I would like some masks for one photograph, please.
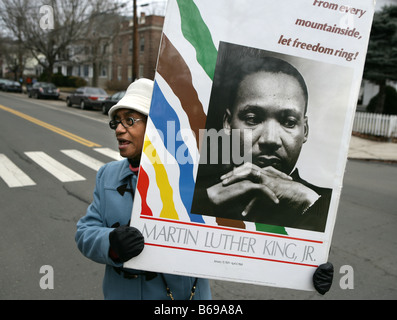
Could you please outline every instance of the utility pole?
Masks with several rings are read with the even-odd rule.
[[[132,83],[138,76],[138,53],[139,55],[138,46],[139,48],[138,41],[138,27],[137,6],[137,1],[133,0],[133,38],[132,42],[133,42],[132,63]]]

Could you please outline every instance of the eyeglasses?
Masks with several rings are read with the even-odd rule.
[[[128,127],[132,127],[137,121],[143,121],[143,119],[137,119],[130,117],[130,118],[119,120],[111,120],[109,123],[110,128],[114,130],[116,130],[116,129],[120,123],[121,123],[123,127],[127,129]]]

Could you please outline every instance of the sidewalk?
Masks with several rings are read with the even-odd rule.
[[[348,155],[349,159],[375,160],[384,161],[397,162],[397,143],[387,142],[382,142],[374,141],[354,136],[352,136]]]

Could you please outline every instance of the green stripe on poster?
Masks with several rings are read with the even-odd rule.
[[[256,227],[256,230],[262,232],[266,232],[278,234],[284,235],[288,235],[284,227],[271,225],[268,225],[260,223],[255,223]]]
[[[214,45],[210,31],[203,20],[199,10],[193,0],[177,0],[181,16],[181,26],[184,37],[192,44],[196,51],[196,56],[197,60],[211,79],[213,79],[217,57],[217,50]]]

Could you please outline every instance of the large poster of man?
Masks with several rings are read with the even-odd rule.
[[[309,100],[309,89],[302,75],[288,60],[293,60],[297,64],[310,66],[311,62],[260,50],[221,42],[208,112],[204,150],[202,149],[192,212],[216,216],[221,224],[233,223],[224,219],[252,221],[259,223],[324,232],[332,193],[332,178],[328,183],[328,188],[316,186],[302,179],[296,166],[303,147],[309,138],[309,133],[326,138],[324,129],[318,132],[311,132],[308,114]],[[337,96],[346,99],[351,88],[352,80],[351,76],[344,79],[344,88]],[[315,69],[317,75],[327,73],[330,78],[337,76],[330,66],[319,66]],[[325,105],[315,105],[322,100],[314,97],[317,93],[312,93],[311,108],[324,109]],[[332,149],[327,154],[331,155]]]
[[[145,250],[124,265],[128,268],[307,290],[313,290],[312,275],[320,264],[327,262],[341,191],[355,109],[359,92],[374,9],[373,0],[347,0],[342,4],[338,2],[285,0],[281,2],[266,0],[169,0],[155,80],[131,222],[145,236]]]

